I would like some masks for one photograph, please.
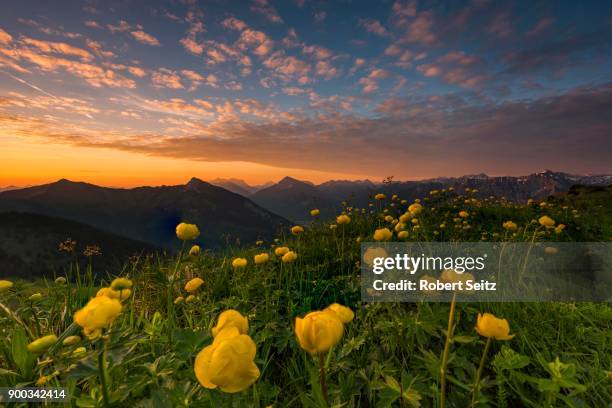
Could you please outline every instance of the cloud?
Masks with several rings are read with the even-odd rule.
[[[13,41],[11,40],[13,39],[12,36],[2,29],[0,27],[0,44],[8,44]]]
[[[137,31],[132,31],[131,34],[136,40],[144,44],[146,44],[152,46],[159,46],[160,44],[158,40],[153,36],[141,30],[135,30]]]
[[[166,68],[161,68],[151,74],[151,79],[154,86],[160,88],[180,89],[184,88],[181,82],[181,78],[176,71],[171,70]]]
[[[495,15],[492,21],[485,27],[485,31],[496,36],[500,38],[507,38],[511,36],[513,32],[513,29],[511,21],[511,17],[507,13],[503,12]]]
[[[54,42],[31,39],[32,38],[22,38],[22,43],[36,48],[41,51],[46,53],[50,53],[63,54],[63,55],[79,57],[81,59],[85,61],[89,61],[93,59],[92,54],[85,50],[62,42]]]
[[[101,29],[103,28],[99,23],[93,20],[86,20],[84,23],[85,26],[90,28],[94,28]]]
[[[93,40],[87,39],[86,40],[86,45],[99,56],[101,57],[110,58],[116,57],[116,55],[111,51],[107,51],[103,50],[102,45],[98,42]]]
[[[118,32],[125,32],[130,31],[131,27],[128,22],[124,20],[120,20],[119,24],[115,25],[109,24],[107,24],[107,28],[113,33]]]
[[[268,21],[275,23],[283,23],[283,19],[279,15],[275,8],[269,4],[268,0],[253,0],[254,4],[250,7],[252,11],[263,15]]]
[[[436,41],[436,36],[433,31],[434,19],[433,12],[429,11],[418,13],[417,17],[408,24],[408,28],[405,34],[402,38],[402,41],[413,43],[418,43],[426,45],[430,45]]]
[[[525,34],[528,36],[534,36],[539,34],[552,26],[554,21],[554,18],[550,17],[543,17]]]
[[[338,70],[328,61],[317,61],[315,68],[315,75],[322,77],[327,80],[328,80],[334,77],[338,74]]]
[[[373,19],[360,19],[360,25],[364,27],[368,32],[384,37],[389,35],[389,33],[385,27],[377,20]]]
[[[187,50],[193,54],[197,55],[201,55],[203,53],[204,49],[203,45],[197,42],[197,35],[204,32],[204,24],[200,21],[194,21],[190,26],[186,34],[186,37],[182,38],[180,42],[184,47]]]

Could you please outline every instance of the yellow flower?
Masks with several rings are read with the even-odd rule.
[[[342,215],[337,216],[336,221],[337,224],[340,225],[348,224],[351,222],[351,218],[347,215],[342,214]]]
[[[27,345],[27,350],[31,353],[36,354],[40,354],[44,352],[56,343],[58,340],[57,336],[53,335],[48,335],[37,339],[33,341]]]
[[[317,217],[316,216],[320,215],[320,210],[318,209],[313,209],[310,211],[310,215],[313,217]]]
[[[192,279],[186,283],[184,288],[187,293],[193,294],[197,292],[200,287],[204,282],[204,280],[198,277]]]
[[[517,224],[512,221],[507,221],[503,223],[502,226],[504,229],[514,231],[512,230],[517,230],[518,227]]]
[[[264,264],[269,261],[269,254],[267,253],[261,253],[254,256],[254,263],[257,265]]]
[[[403,239],[408,238],[409,234],[408,231],[402,230],[404,231],[400,231],[397,236],[399,237],[397,238]]]
[[[291,250],[287,247],[277,247],[274,252],[276,256],[281,257],[290,251]]]
[[[248,263],[247,259],[243,258],[235,258],[232,262],[232,266],[235,268],[241,268],[246,267]]]
[[[555,228],[555,233],[560,234],[566,227],[566,225],[564,224],[558,224]]]
[[[406,223],[411,220],[414,216],[414,214],[410,212],[406,212],[399,217],[399,222],[402,223]]]
[[[64,339],[62,344],[65,346],[69,346],[74,345],[80,342],[81,341],[81,337],[76,335],[72,335],[74,336],[69,336]]]
[[[79,357],[85,354],[86,354],[87,350],[85,347],[78,347],[72,352],[72,356],[75,357]]]
[[[373,235],[373,239],[376,241],[387,241],[391,239],[392,237],[392,232],[387,228],[382,228],[376,230]]]
[[[173,303],[176,305],[178,305],[184,302],[185,300],[183,296],[178,296],[178,297],[174,299]]]
[[[281,259],[283,263],[290,263],[294,261],[298,258],[297,254],[293,251],[290,251],[283,255]]]
[[[66,278],[64,277],[59,277],[55,279],[55,283],[61,285],[66,283]]]
[[[120,291],[131,288],[133,284],[131,280],[124,278],[117,278],[112,281],[110,288],[115,291]]]
[[[237,311],[233,309],[228,309],[220,314],[218,318],[216,326],[212,328],[213,337],[215,337],[224,329],[233,327],[237,329],[240,334],[247,334],[249,326],[248,319]]]
[[[200,234],[198,227],[194,224],[190,224],[182,222],[183,223],[178,224],[176,228],[176,234],[179,239],[184,241],[193,240],[197,238]]]
[[[329,227],[330,230],[334,230],[337,229],[337,224],[331,224]]]
[[[298,235],[304,232],[304,228],[301,226],[293,226],[291,229],[291,233],[294,235]]]
[[[6,280],[0,280],[0,292],[2,292],[11,288],[12,286],[13,288],[13,282]]]
[[[325,310],[330,310],[336,313],[341,322],[344,324],[351,322],[354,318],[354,312],[349,308],[345,306],[341,305],[337,303],[330,304]]]
[[[540,217],[538,221],[540,225],[544,226],[548,228],[552,227],[555,225],[555,221],[551,218],[545,215],[541,217]]]
[[[194,369],[196,377],[202,386],[211,389],[219,387],[223,392],[232,393],[240,392],[253,384],[260,377],[260,372],[254,361],[256,353],[256,345],[248,335],[242,334],[235,328],[227,328],[214,339],[213,343],[200,351],[195,360]]]
[[[120,291],[116,291],[112,289],[109,287],[106,287],[102,288],[97,292],[96,297],[99,297],[104,296],[113,299],[121,300],[121,301],[125,300],[130,297],[132,293],[130,289],[125,289]]]
[[[342,337],[344,328],[342,322],[336,313],[331,310],[326,310],[322,311],[314,311],[307,314],[303,319],[298,317],[295,321],[295,333],[300,346],[309,353],[314,355],[327,352],[332,347],[339,343]]]
[[[105,296],[98,296],[90,300],[87,305],[75,313],[74,318],[75,322],[84,329],[84,334],[91,339],[95,339],[101,335],[101,330],[107,327],[115,320],[122,310],[122,305],[118,300]]]
[[[186,302],[187,304],[195,302],[197,299],[197,297],[193,295],[189,294],[185,300],[185,304]]]
[[[193,245],[189,251],[189,255],[192,256],[197,256],[200,254],[201,250],[200,246],[198,245]]]
[[[399,233],[399,232],[404,230],[406,227],[405,223],[401,222],[397,222],[399,223],[395,224],[394,230]]]
[[[379,193],[375,195],[375,199],[378,200],[384,200],[386,199],[386,195],[381,193]]]
[[[364,252],[363,259],[366,264],[370,266],[372,266],[375,258],[385,258],[387,257],[387,253],[385,249],[383,248],[376,248],[370,247]]]
[[[508,322],[506,319],[500,319],[489,313],[484,313],[482,316],[479,312],[477,319],[477,323],[475,329],[481,336],[498,340],[510,340],[515,336],[509,334],[510,330]]]
[[[408,207],[408,210],[411,214],[416,215],[417,215],[422,212],[423,208],[423,207],[420,203],[416,202],[415,202]]]
[[[467,211],[463,210],[464,211],[461,211],[457,214],[462,218],[466,218],[470,215],[469,214]]]
[[[385,221],[388,222],[392,222],[394,218],[392,217],[394,216],[388,215],[386,216],[385,217]]]
[[[41,293],[35,293],[30,296],[29,296],[28,300],[31,302],[37,302],[41,300],[42,300],[43,297]]]

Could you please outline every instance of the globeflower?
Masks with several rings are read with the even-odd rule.
[[[248,262],[245,258],[235,258],[232,262],[232,266],[235,268],[242,268],[247,266]]]
[[[110,288],[115,291],[120,291],[131,288],[133,284],[131,280],[124,278],[117,278],[112,281]]]
[[[517,230],[518,227],[517,224],[512,221],[507,221],[502,224],[502,227],[507,230],[512,231]]]
[[[372,266],[375,258],[386,258],[388,255],[385,249],[380,247],[376,248],[370,247],[364,252],[363,259],[365,263],[369,266]]]
[[[340,225],[348,224],[351,222],[351,218],[347,215],[342,214],[342,215],[337,216],[336,221],[337,224]]]
[[[66,278],[60,276],[55,279],[55,283],[59,285],[62,285],[66,283]]]
[[[313,209],[310,212],[310,214],[312,217],[316,217],[320,215],[320,210],[318,209]]]
[[[197,226],[198,225],[181,222],[181,223],[177,225],[176,230],[176,234],[179,239],[184,241],[193,240],[197,238],[200,234],[199,230]]]
[[[342,337],[344,329],[343,324],[337,313],[331,310],[325,310],[321,311],[314,311],[309,313],[303,318],[297,317],[295,321],[295,333],[300,346],[306,351],[313,355],[325,353],[332,347],[339,343]]]
[[[558,234],[562,233],[562,232],[566,227],[566,225],[564,224],[558,224],[555,228],[555,233]]]
[[[408,211],[413,215],[417,215],[422,212],[423,208],[423,207],[420,203],[416,202],[415,202],[408,207]]]
[[[283,255],[281,259],[283,263],[290,263],[294,261],[298,258],[297,254],[293,251],[289,251]]]
[[[509,334],[510,330],[509,325],[507,320],[498,318],[492,314],[488,313],[480,314],[479,312],[477,319],[477,323],[474,329],[482,336],[488,338],[493,338],[497,340],[510,340],[515,336]]]
[[[269,261],[269,254],[267,253],[261,253],[254,256],[254,263],[257,265],[264,264]]]
[[[299,226],[293,226],[291,229],[291,233],[294,235],[298,235],[304,232],[304,228],[303,227],[298,225]]]
[[[408,231],[402,230],[397,234],[398,238],[403,239],[408,238],[409,234]]]
[[[290,251],[291,250],[287,247],[277,247],[274,252],[276,256],[281,257]]]
[[[345,306],[341,305],[337,303],[330,304],[325,310],[330,310],[337,314],[338,317],[344,325],[345,324],[351,322],[354,318],[354,312],[349,308]]]
[[[376,230],[373,235],[373,239],[376,241],[387,241],[391,239],[392,237],[392,232],[387,228],[382,228]]]
[[[104,296],[112,299],[116,299],[121,301],[125,300],[130,297],[132,293],[130,289],[125,289],[118,291],[113,290],[109,287],[103,287],[97,292],[96,297],[99,297]]]
[[[39,302],[43,297],[41,293],[35,293],[30,296],[29,296],[28,300],[31,302]]]
[[[81,342],[81,337],[76,335],[72,335],[65,338],[62,343],[65,346],[69,346],[77,344],[80,342]]]
[[[384,200],[386,199],[386,195],[381,193],[377,193],[379,194],[376,194],[374,198],[377,200]]]
[[[540,225],[549,228],[553,227],[555,225],[555,221],[551,218],[545,215],[541,217],[540,217],[538,221]]]
[[[37,339],[33,341],[27,345],[27,350],[31,353],[36,354],[40,354],[44,352],[54,345],[58,340],[57,336],[53,335],[48,335]]]
[[[234,327],[223,330],[214,340],[212,344],[202,349],[196,357],[194,368],[196,377],[201,385],[206,388],[213,389],[219,387],[223,392],[230,393],[240,392],[253,384],[260,377],[260,372],[254,361],[256,353],[256,345],[248,335],[242,334]]]
[[[200,287],[204,284],[204,280],[198,277],[192,279],[186,283],[184,288],[187,293],[193,294],[197,292]]]
[[[189,251],[189,255],[192,256],[197,256],[200,254],[201,250],[200,246],[198,245],[193,245]]]
[[[237,311],[233,309],[228,309],[220,314],[218,318],[216,326],[212,328],[212,334],[214,338],[223,330],[229,328],[236,328],[240,334],[247,334],[249,326],[248,319],[241,314]]]
[[[13,288],[13,282],[6,280],[0,280],[0,292],[2,292],[11,288],[12,286]]]
[[[457,214],[462,218],[466,218],[470,215],[469,214],[467,211],[463,210],[464,211],[461,211]]]
[[[119,300],[103,296],[99,296],[92,299],[81,309],[75,313],[74,320],[78,325],[82,327],[86,336],[91,339],[97,339],[101,334],[102,329],[106,328],[115,320],[122,310],[122,306]]]

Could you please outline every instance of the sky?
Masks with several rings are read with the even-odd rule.
[[[547,169],[577,173],[612,173],[612,2],[608,1],[363,1],[352,0],[138,1],[18,1],[0,13],[0,186],[38,184],[64,178],[116,186],[180,184],[195,176],[206,180],[235,177],[254,184],[289,176],[319,182],[332,179],[382,179],[389,176],[402,180],[481,173],[492,175],[523,175]]]

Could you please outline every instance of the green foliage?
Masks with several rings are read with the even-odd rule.
[[[204,250],[198,257],[136,259],[116,273],[134,281],[133,296],[124,302],[124,310],[101,341],[84,340],[77,345],[61,346],[63,338],[79,332],[71,318],[99,288],[86,274],[68,276],[68,284],[17,282],[14,288],[0,294],[0,325],[4,338],[0,339],[0,386],[33,385],[43,377],[47,386],[68,386],[74,398],[72,406],[97,407],[104,404],[98,360],[105,344],[110,402],[118,406],[148,407],[275,406],[324,406],[324,398],[319,384],[317,362],[297,345],[293,331],[295,317],[337,302],[353,308],[356,318],[346,325],[343,339],[326,359],[330,405],[346,407],[433,407],[438,405],[441,359],[449,310],[449,304],[429,303],[400,304],[360,302],[359,241],[370,240],[374,229],[390,225],[377,211],[350,209],[351,223],[331,230],[327,224],[306,223],[305,233],[256,247],[213,253]],[[478,304],[459,303],[448,363],[447,407],[462,407],[470,405],[474,378],[485,343],[474,330],[477,312],[489,312],[508,320],[515,337],[508,342],[494,341],[484,365],[477,404],[483,407],[606,406],[612,403],[609,392],[612,343],[612,307],[608,304],[564,303]],[[607,224],[595,228],[591,208],[582,205],[576,214],[562,204],[518,206],[499,200],[475,201],[448,193],[423,201],[426,209],[419,217],[419,228],[408,228],[410,240],[513,240],[606,240]],[[250,389],[232,395],[201,387],[192,370],[197,353],[212,342],[211,331],[220,312],[232,307],[249,318],[249,333],[257,345],[256,363],[262,375]],[[55,333],[61,342],[41,356],[31,356],[24,347],[39,333]],[[183,289],[185,282],[197,275],[206,281],[193,302],[175,305],[167,300],[187,295]],[[562,233],[540,229],[532,221],[545,213],[568,226]],[[299,254],[297,261],[284,265],[273,253],[273,246],[288,246]],[[253,265],[253,254],[269,252],[272,259],[265,265]],[[231,260],[237,256],[249,259],[247,268],[232,269]],[[518,231],[505,231],[501,223],[511,219],[519,225]],[[35,291],[43,293],[43,299],[32,306],[26,298]],[[400,216],[406,209],[398,203],[384,215]],[[469,211],[468,224],[454,220],[459,210]],[[76,347],[85,347],[85,354],[74,356]],[[168,281],[176,267],[177,281]]]

